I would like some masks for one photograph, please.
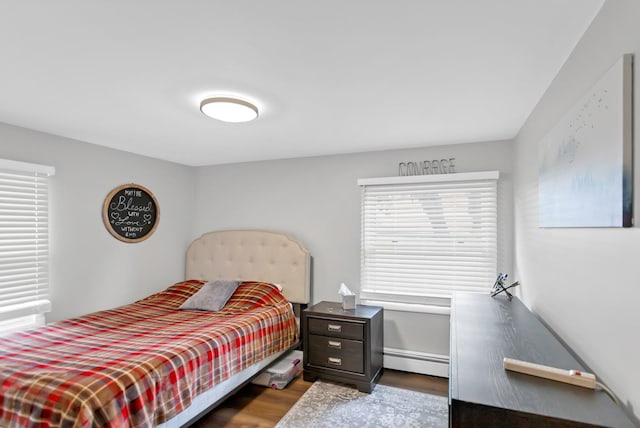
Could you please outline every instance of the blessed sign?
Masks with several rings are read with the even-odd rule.
[[[103,206],[103,221],[108,231],[116,238],[124,242],[133,243],[143,241],[153,234],[158,224],[159,218],[159,210],[157,202],[153,194],[145,187],[135,184],[125,184],[112,190],[105,199]]]

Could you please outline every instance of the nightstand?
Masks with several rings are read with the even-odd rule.
[[[381,374],[383,359],[383,308],[375,306],[357,305],[355,309],[344,310],[341,303],[323,301],[307,309],[302,312],[302,324],[304,359],[304,381],[314,381],[318,378],[355,385],[360,391],[371,393]]]

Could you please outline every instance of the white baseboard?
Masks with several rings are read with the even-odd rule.
[[[449,357],[445,355],[427,353],[416,351],[410,351],[401,349],[384,347],[384,353],[383,366],[386,368],[440,377],[448,378],[448,369]]]

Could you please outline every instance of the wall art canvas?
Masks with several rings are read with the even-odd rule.
[[[561,227],[631,227],[632,220],[632,55],[626,54],[563,116],[560,121],[539,143],[538,219],[540,228]]]

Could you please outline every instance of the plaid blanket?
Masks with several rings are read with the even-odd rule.
[[[297,341],[297,330],[292,310],[285,298],[271,285],[253,282],[242,283],[224,308],[219,313],[176,309],[190,296],[200,289],[202,281],[185,281],[132,304],[50,324],[40,328],[0,338],[0,427],[150,427],[168,420],[187,407],[194,397],[242,370],[272,354],[292,346]]]

